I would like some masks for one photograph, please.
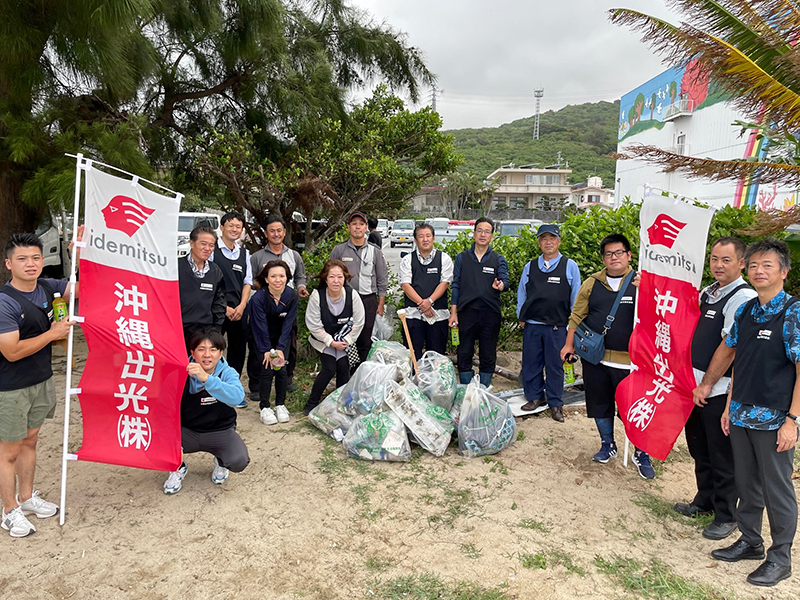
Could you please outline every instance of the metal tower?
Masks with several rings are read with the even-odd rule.
[[[535,114],[535,118],[533,138],[535,140],[539,140],[539,129],[540,109],[540,105],[541,99],[544,94],[544,88],[534,89],[534,96],[536,99]]]

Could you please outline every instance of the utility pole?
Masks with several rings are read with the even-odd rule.
[[[534,97],[536,98],[535,113],[535,118],[533,138],[535,140],[539,140],[539,129],[540,109],[540,105],[541,99],[544,94],[544,88],[534,89]]]
[[[443,94],[444,90],[440,90],[435,87],[433,89],[432,87],[431,98],[431,107],[433,111],[434,112],[438,112],[437,109],[437,93],[442,94]]]

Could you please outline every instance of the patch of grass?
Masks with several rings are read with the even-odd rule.
[[[493,464],[489,472],[493,473],[498,472],[504,475],[508,475],[508,470],[502,461],[491,456],[484,456],[484,463],[493,463]]]
[[[672,449],[667,458],[667,461],[672,462],[693,462],[693,459],[690,454],[686,445],[678,444]]]
[[[515,510],[517,509],[517,505],[516,502],[513,502],[511,506],[511,510]]]
[[[542,553],[533,554],[525,552],[518,552],[514,555],[518,559],[522,567],[528,569],[546,569],[547,563],[547,557]]]
[[[631,501],[638,506],[648,511],[656,517],[661,520],[668,518],[680,523],[702,529],[713,522],[713,515],[703,515],[692,518],[688,518],[676,512],[673,507],[673,504],[654,494],[645,492],[639,495]]]
[[[325,437],[326,441],[321,450],[318,464],[321,472],[327,475],[328,484],[339,478],[344,478],[348,477],[349,462],[354,461],[341,454],[341,445],[329,438]]]
[[[540,531],[544,533],[549,533],[550,529],[542,522],[532,518],[525,518],[518,523],[518,527],[527,529],[531,529]]]
[[[634,559],[613,555],[609,560],[599,556],[595,557],[595,564],[598,570],[622,588],[643,598],[686,600],[722,600],[731,597],[730,593],[706,584],[698,583],[677,574],[667,565],[654,557],[646,567]]]
[[[478,505],[471,489],[453,489],[444,487],[443,492],[444,496],[442,504],[444,511],[435,515],[428,516],[428,523],[432,525],[446,525],[452,527],[457,517],[469,515],[472,510]]]
[[[480,557],[483,549],[475,547],[475,544],[460,544],[460,550],[462,554],[469,558],[476,559]]]
[[[366,568],[371,571],[383,571],[394,566],[394,562],[390,559],[379,557],[375,556],[368,558],[365,564]]]
[[[565,551],[552,549],[547,552],[547,555],[552,564],[563,566],[568,572],[576,574],[581,577],[585,576],[586,573],[584,568],[576,564],[571,555]]]
[[[363,518],[374,520],[381,516],[382,512],[382,509],[371,510],[371,506],[370,493],[373,489],[373,484],[367,483],[365,484],[351,486],[350,490],[354,493],[356,503],[362,507],[360,515]]]
[[[641,523],[637,523],[632,530],[628,525],[628,515],[624,514],[620,514],[614,522],[607,518],[603,517],[603,527],[606,532],[615,531],[619,531],[625,534],[630,542],[634,542],[640,539],[645,539],[650,540],[655,539],[655,534],[648,530],[644,529]]]
[[[542,439],[543,444],[547,446],[553,446],[554,444],[554,438],[552,437],[546,437]]]
[[[445,582],[436,574],[427,572],[422,574],[399,577],[377,585],[375,590],[369,589],[376,597],[388,600],[504,600],[508,598],[504,586],[492,587],[485,587],[477,583],[465,581]]]
[[[525,431],[518,429],[517,441],[523,441],[525,438]]]

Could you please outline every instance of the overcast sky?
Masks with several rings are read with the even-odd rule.
[[[383,21],[408,35],[408,43],[423,50],[428,67],[438,76],[439,95],[436,103],[446,129],[473,127],[492,127],[535,114],[533,90],[539,86],[545,89],[541,112],[569,105],[603,100],[614,101],[666,69],[630,29],[609,24],[607,10],[613,7],[629,8],[678,23],[679,19],[667,10],[663,0],[504,0],[351,0],[354,5],[364,8],[378,21]],[[423,104],[429,103],[431,93],[426,90]]]

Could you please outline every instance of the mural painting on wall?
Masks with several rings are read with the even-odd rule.
[[[725,99],[719,94],[709,93],[709,79],[707,74],[702,70],[697,62],[693,60],[683,66],[669,69],[622,97],[620,103],[620,114],[617,140],[621,141],[630,136],[654,127],[663,128],[664,118],[670,106],[684,99],[688,100],[693,110],[707,106]]]

